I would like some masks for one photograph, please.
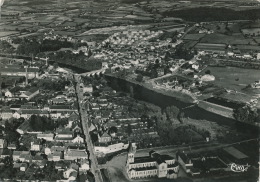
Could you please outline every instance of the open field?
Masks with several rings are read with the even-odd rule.
[[[18,34],[20,32],[14,31],[0,31],[0,37],[2,37],[9,36],[14,34]]]
[[[244,33],[242,34],[247,34],[259,36],[260,34],[260,28],[252,28],[250,29],[244,29],[240,30]]]
[[[187,40],[192,40],[197,41],[205,36],[205,34],[188,34],[182,39]]]
[[[247,69],[232,67],[208,67],[208,68],[200,73],[200,74],[204,75],[206,70],[210,70],[212,75],[214,75],[216,79],[216,80],[211,83],[213,83],[221,87],[223,87],[227,89],[243,92],[242,89],[246,87],[249,84],[258,80],[259,80],[260,76],[260,72],[259,70]]]
[[[227,35],[218,33],[212,33],[214,34],[205,35],[201,40],[202,43],[218,43],[233,44],[237,44],[248,45],[250,43],[251,45],[255,45],[256,44],[254,40],[251,38],[246,39],[241,33],[231,35]]]

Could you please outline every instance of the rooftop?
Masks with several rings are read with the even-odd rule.
[[[229,147],[222,149],[227,152],[227,153],[231,155],[237,159],[241,159],[248,158],[248,156],[243,153],[235,148],[233,147]]]

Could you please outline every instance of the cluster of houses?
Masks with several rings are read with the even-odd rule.
[[[136,30],[134,31],[129,31],[117,32],[115,33],[107,39],[102,42],[103,45],[110,43],[116,45],[132,45],[138,42],[140,43],[159,36],[159,35],[163,33],[162,31],[156,31],[158,32],[147,30]]]
[[[135,67],[134,70],[145,71],[149,64],[154,64],[156,61],[162,63],[165,57],[165,52],[173,50],[171,49],[182,43],[182,40],[173,41],[173,38],[168,38],[165,40],[160,40],[160,36],[164,35],[162,31],[156,31],[158,32],[147,30],[134,30],[130,31],[117,32],[112,35],[102,43],[100,47],[96,48],[93,52],[94,52],[94,57],[97,58],[102,59],[112,66],[111,71],[115,72],[117,68],[129,70],[131,73],[131,68]],[[164,69],[160,66],[157,71],[159,75],[164,75]],[[169,62],[170,68],[174,69],[176,65]],[[160,65],[165,66],[165,63]]]
[[[23,140],[20,140],[19,146],[7,142],[4,138],[0,140],[0,146],[3,150],[3,153],[1,154],[1,158],[12,157],[14,162],[14,168],[18,169],[18,171],[26,172],[31,165],[35,165],[38,168],[45,168],[49,161],[53,161],[55,167],[60,175],[60,179],[66,181],[75,181],[78,175],[86,173],[90,168],[90,164],[88,159],[88,153],[84,144],[83,132],[82,131],[79,119],[79,114],[75,111],[70,111],[72,112],[68,118],[68,124],[55,129],[55,131],[47,131],[43,132],[37,131],[32,130],[28,131],[29,126],[27,120],[23,123],[17,128],[17,132],[21,135],[21,139],[24,136],[31,136],[30,145],[30,150],[25,150],[22,148],[23,144]]]
[[[141,137],[150,138],[159,138],[158,134],[156,130],[153,126],[148,126],[147,121],[143,122],[140,117],[133,117],[128,115],[126,106],[120,104],[120,100],[124,99],[126,98],[121,97],[120,94],[108,87],[106,89],[102,89],[102,94],[98,97],[86,96],[88,99],[89,131],[97,136],[97,141],[94,141],[94,148],[97,155],[105,154],[119,151],[125,149],[129,148],[129,142],[134,142],[138,143],[137,138]],[[80,85],[84,93],[87,92],[91,94],[93,91],[93,89],[88,89],[90,85]],[[131,127],[131,134],[127,133],[127,128]]]
[[[20,137],[17,143],[10,142],[7,137],[8,133],[1,129],[0,146],[0,165],[2,165],[2,161],[7,157],[12,158],[13,164],[13,168],[17,170],[17,175],[29,175],[32,180],[37,170],[41,169],[43,170],[52,163],[59,179],[58,181],[75,181],[79,179],[79,176],[85,176],[87,182],[87,173],[90,169],[89,155],[84,142],[84,135],[81,126],[78,110],[75,104],[75,90],[72,84],[58,93],[45,93],[47,95],[45,105],[42,105],[31,100],[36,96],[44,93],[44,91],[40,88],[32,87],[27,83],[25,87],[18,87],[13,85],[7,86],[0,91],[3,93],[3,101],[9,102],[10,104],[1,106],[0,119],[1,117],[1,128],[5,128],[5,122],[11,119],[18,119],[20,122],[16,130]],[[46,117],[54,123],[56,123],[62,120],[66,123],[55,126],[53,130],[44,130],[40,131],[32,128],[31,123],[31,116]],[[27,72],[21,72],[23,77],[29,75],[29,79],[37,78],[42,80],[37,70],[31,73],[28,67]],[[6,72],[3,72],[3,75],[10,75]],[[4,70],[8,68],[0,68]],[[20,100],[24,102],[16,102]]]

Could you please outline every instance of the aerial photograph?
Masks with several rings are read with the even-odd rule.
[[[0,0],[0,182],[194,182],[260,182],[260,42],[260,0]]]

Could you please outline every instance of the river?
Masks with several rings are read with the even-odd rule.
[[[188,117],[193,119],[202,120],[207,120],[212,122],[216,122],[221,125],[226,125],[232,127],[230,128],[235,128],[239,131],[244,132],[249,131],[253,133],[257,136],[258,134],[258,130],[256,127],[243,123],[236,121],[236,120],[224,117],[205,110],[193,104],[183,102],[175,98],[174,95],[172,96],[163,95],[163,94],[134,83],[128,81],[120,78],[114,77],[107,75],[103,75],[108,82],[109,86],[118,91],[122,91],[130,93],[135,99],[141,100],[157,105],[163,109],[169,106],[173,105],[178,108],[182,112],[184,113],[184,117]]]

